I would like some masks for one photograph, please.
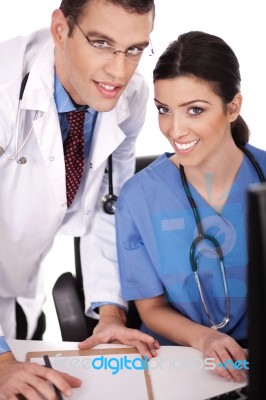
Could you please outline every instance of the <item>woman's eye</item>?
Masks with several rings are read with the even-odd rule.
[[[160,106],[157,106],[157,108],[159,112],[159,114],[166,114],[170,112],[169,108]]]
[[[201,108],[197,107],[192,107],[194,108],[190,108],[188,111],[189,114],[192,115],[198,115],[202,113],[203,111]]]

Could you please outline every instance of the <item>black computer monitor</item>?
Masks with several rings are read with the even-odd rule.
[[[262,183],[251,185],[248,190],[248,213],[247,217],[248,229],[248,251],[249,255],[248,274],[248,311],[249,329],[248,333],[250,370],[249,372],[250,400],[261,399],[260,394],[264,392],[266,380],[266,183]]]

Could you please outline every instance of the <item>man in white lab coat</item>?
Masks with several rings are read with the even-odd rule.
[[[135,161],[134,150],[135,142],[143,124],[148,93],[146,85],[136,68],[144,50],[149,46],[149,36],[153,26],[154,12],[153,0],[63,0],[60,7],[52,15],[51,30],[41,30],[25,38],[19,37],[0,44],[1,61],[0,68],[0,313],[0,399],[14,399],[16,394],[22,394],[26,398],[55,398],[47,378],[67,396],[71,387],[81,385],[79,380],[39,366],[16,362],[8,348],[4,338],[35,338],[42,333],[42,307],[44,299],[42,261],[51,248],[56,234],[60,233],[81,237],[82,265],[85,285],[86,311],[88,315],[94,316],[94,307],[100,305],[100,321],[95,334],[79,347],[86,348],[96,344],[115,340],[138,347],[142,354],[155,355],[157,345],[149,335],[125,328],[125,304],[121,297],[116,257],[114,216],[103,212],[101,198],[108,193],[108,176],[105,172],[108,156],[112,153],[114,194],[118,195],[122,184],[133,174]],[[67,205],[66,178],[63,143],[70,131],[65,112],[85,110],[84,141],[85,158],[83,175],[77,192],[71,204]]]

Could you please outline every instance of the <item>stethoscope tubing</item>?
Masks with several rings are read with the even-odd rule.
[[[183,166],[180,164],[180,174],[183,188],[185,192],[194,216],[198,232],[198,236],[192,242],[190,250],[190,263],[197,285],[203,307],[213,329],[223,329],[230,321],[230,304],[224,264],[224,256],[220,245],[216,238],[205,233],[203,228],[198,209],[194,200],[188,184]],[[214,246],[216,251],[212,250],[218,256],[223,283],[225,295],[226,309],[226,315],[220,323],[215,323],[212,318],[209,312],[204,296],[198,272],[199,266],[198,267],[200,257],[204,251],[204,249],[197,259],[195,254],[198,243],[204,240],[209,240]],[[259,177],[261,182],[265,182],[265,176],[260,166],[251,153],[243,146],[238,146],[248,158],[255,169]]]
[[[16,121],[15,132],[15,153],[14,155],[10,155],[6,154],[6,152],[1,146],[0,151],[1,149],[0,154],[9,160],[16,160],[17,163],[21,164],[25,164],[27,161],[25,157],[21,157],[19,160],[19,155],[22,150],[25,146],[33,130],[33,124],[31,127],[25,139],[19,149],[18,142],[18,138],[20,122],[21,109],[22,99],[29,75],[29,73],[27,73],[24,77],[21,84],[19,96],[19,100],[18,104]],[[34,117],[33,121],[34,120],[36,119],[38,115],[38,111],[36,111]],[[8,148],[10,143],[10,141],[7,147]]]

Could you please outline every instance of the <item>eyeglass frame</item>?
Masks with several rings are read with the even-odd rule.
[[[75,18],[71,15],[68,16],[73,20],[75,24],[78,28],[91,47],[97,50],[112,49],[114,51],[111,53],[103,53],[102,51],[102,56],[101,54],[100,58],[104,58],[106,59],[111,58],[112,55],[116,55],[117,53],[121,53],[125,54],[125,58],[130,62],[134,64],[138,64],[139,63],[143,53],[146,48],[142,49],[144,50],[139,50],[138,54],[133,54],[129,53],[129,49],[128,49],[124,51],[117,48],[113,46],[108,45],[104,47],[99,47],[95,46],[89,37],[85,34]],[[154,53],[154,52],[151,40],[149,37],[149,44],[151,48],[151,54],[148,55],[153,57]],[[138,56],[139,54],[139,58],[136,62],[131,59],[132,56]],[[99,39],[95,41],[99,41],[101,39]]]

